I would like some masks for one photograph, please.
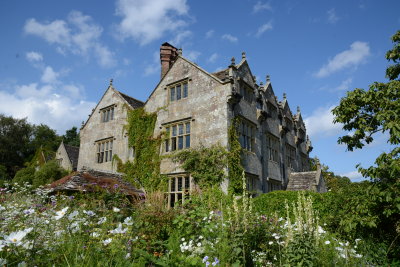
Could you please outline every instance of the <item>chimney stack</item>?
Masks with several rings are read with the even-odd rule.
[[[167,42],[166,42],[161,45],[160,50],[161,71],[161,79],[162,79],[175,61],[178,55],[177,48],[176,48]]]

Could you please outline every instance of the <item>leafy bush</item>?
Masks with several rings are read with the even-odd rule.
[[[35,171],[36,171],[35,168],[36,167],[30,166],[27,167],[22,169],[18,171],[17,172],[14,177],[13,180],[14,183],[17,183],[22,184],[26,182],[27,182],[30,184],[34,183],[33,182]]]
[[[48,184],[65,176],[69,173],[68,172],[60,167],[57,163],[56,161],[52,160],[53,161],[49,161],[42,166],[39,170],[35,172],[34,177],[32,184],[35,187],[39,187],[37,186]]]

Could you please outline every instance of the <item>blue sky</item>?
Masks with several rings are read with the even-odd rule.
[[[0,32],[2,41],[0,45],[0,113],[20,118],[26,117],[34,124],[45,123],[61,134],[73,126],[80,126],[104,92],[112,78],[117,89],[144,102],[158,82],[160,74],[159,45],[166,41],[183,49],[183,55],[210,72],[229,66],[231,57],[241,58],[241,52],[245,51],[251,68],[258,81],[265,83],[265,76],[269,74],[275,92],[280,100],[285,92],[293,112],[299,105],[315,150],[310,155],[317,156],[337,174],[346,175],[356,182],[361,179],[354,166],[358,163],[365,167],[371,165],[379,153],[389,150],[384,135],[377,138],[374,143],[359,151],[347,152],[345,146],[337,144],[337,138],[345,133],[341,131],[341,126],[333,124],[330,109],[338,104],[347,91],[356,88],[367,88],[373,81],[386,81],[384,73],[388,63],[385,59],[385,52],[393,46],[389,38],[400,28],[400,1],[379,1],[365,0],[343,1],[280,1],[236,0],[226,1],[144,0],[88,1],[20,0],[2,0],[0,4]]]

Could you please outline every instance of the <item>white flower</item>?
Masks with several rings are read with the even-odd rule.
[[[107,218],[105,217],[101,217],[98,222],[97,224],[102,224],[107,221]]]
[[[127,253],[125,257],[125,259],[127,259],[131,257],[131,254],[129,253]]]
[[[31,209],[24,210],[23,213],[26,213],[24,214],[29,215],[35,213],[35,211],[32,207]]]
[[[185,242],[185,238],[181,238],[182,243],[184,240]]]
[[[127,228],[123,229],[122,230],[122,225],[120,222],[118,226],[116,229],[108,231],[113,234],[123,234],[128,230]]]
[[[202,245],[201,242],[198,242],[197,245],[199,247]]]
[[[325,232],[321,226],[318,226],[318,232],[319,234],[323,234],[327,232],[326,231]]]
[[[79,213],[79,212],[75,210],[76,211],[74,211],[70,214],[69,214],[68,218],[69,220],[73,220],[73,218],[77,216]]]
[[[93,237],[97,237],[101,235],[100,234],[96,232],[94,232],[90,235]]]
[[[358,254],[355,254],[354,257],[358,258],[362,258],[362,255]]]
[[[113,211],[116,212],[120,212],[120,209],[116,207],[113,207]]]
[[[330,241],[328,240],[326,241],[325,242],[326,245],[330,244]]]
[[[107,245],[111,243],[112,241],[112,239],[110,238],[102,241],[103,245]]]
[[[23,267],[27,266],[27,263],[24,261],[20,262],[17,266],[18,267]]]
[[[66,213],[69,208],[70,207],[65,207],[65,208],[61,210],[56,212],[55,220],[58,220],[62,218]]]
[[[90,211],[83,210],[83,213],[87,214],[89,216],[95,216],[95,213],[93,211],[89,210]]]
[[[269,243],[267,244],[272,245],[273,243],[273,241],[269,241]]]
[[[1,205],[0,206],[0,211],[7,209]]]
[[[17,246],[23,245],[22,244],[21,240],[30,232],[34,229],[32,228],[28,228],[22,231],[14,232],[9,235],[5,237],[5,242],[9,244],[13,244]]]
[[[201,234],[199,237],[200,240],[204,238],[203,237]]]
[[[127,217],[127,219],[126,217],[123,223],[130,226],[131,225],[133,224],[133,221],[131,217]]]

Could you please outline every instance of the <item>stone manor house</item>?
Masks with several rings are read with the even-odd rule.
[[[142,107],[148,112],[158,112],[154,135],[158,136],[161,132],[169,132],[169,139],[162,145],[160,153],[165,154],[191,147],[206,146],[218,144],[228,148],[228,129],[234,117],[240,116],[239,138],[243,149],[242,160],[244,166],[248,189],[260,193],[283,189],[294,190],[303,189],[324,192],[326,188],[320,171],[309,172],[309,153],[312,149],[299,107],[296,113],[292,113],[286,95],[279,101],[274,92],[269,76],[267,74],[265,83],[257,83],[250,69],[244,52],[239,63],[232,58],[231,63],[226,69],[213,73],[208,72],[184,57],[181,50],[167,43],[163,43],[160,48],[161,76],[160,80],[146,102],[139,101],[115,89],[111,81],[109,86],[87,120],[82,126],[80,133],[81,138],[77,170],[87,168],[111,172],[116,172],[116,166],[112,164],[112,157],[115,153],[123,161],[134,160],[134,149],[128,146],[128,137],[122,126],[126,125],[127,110]],[[169,202],[173,203],[182,198],[182,193],[194,187],[190,175],[166,157],[161,161],[160,172],[171,177],[169,184]],[[227,181],[221,185],[223,190],[227,190]]]

